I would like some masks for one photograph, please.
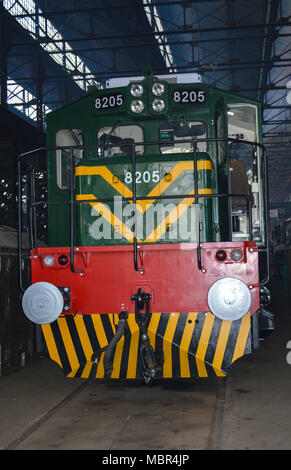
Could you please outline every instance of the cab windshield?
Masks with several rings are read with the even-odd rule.
[[[120,125],[117,123],[113,126],[106,126],[99,129],[97,137],[98,147],[98,155],[101,157],[109,158],[114,156],[131,155],[135,144],[144,141],[144,136],[143,129],[137,125]],[[144,153],[144,145],[135,145],[135,154],[140,155]]]
[[[180,121],[169,121],[162,124],[159,129],[159,138],[162,143],[160,150],[162,154],[183,153],[188,153],[193,151],[193,138],[198,139],[197,146],[198,151],[202,152],[206,152],[207,148],[207,142],[199,142],[199,139],[206,138],[206,124],[201,121],[186,121],[182,120]]]

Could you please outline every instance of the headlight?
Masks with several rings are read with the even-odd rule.
[[[161,83],[155,83],[152,88],[152,93],[156,96],[160,96],[164,94],[165,90],[165,86]]]
[[[137,113],[141,113],[144,109],[144,105],[143,101],[139,100],[134,100],[131,104],[131,108],[132,112]]]
[[[51,255],[46,255],[43,260],[44,264],[48,267],[53,266],[55,261],[54,257]]]
[[[64,303],[63,297],[59,289],[51,283],[45,282],[37,282],[28,287],[23,296],[22,301],[22,307],[24,312],[28,319],[37,324],[46,324],[51,323],[56,320],[63,311]]]
[[[131,87],[130,91],[132,95],[132,96],[136,97],[140,97],[143,93],[143,86],[140,84],[133,84]]]
[[[251,305],[251,292],[245,283],[237,278],[225,277],[213,283],[208,292],[207,300],[210,311],[216,316],[222,320],[234,321],[240,319],[248,312]]]
[[[242,256],[242,251],[239,249],[235,249],[231,251],[231,257],[233,261],[237,261],[241,260]]]
[[[165,102],[163,100],[159,99],[155,99],[152,105],[153,110],[156,112],[162,112],[165,108]]]

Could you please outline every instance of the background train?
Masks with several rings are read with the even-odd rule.
[[[41,336],[38,332],[39,331],[23,314],[21,306],[21,292],[18,286],[18,247],[17,238],[18,216],[17,171],[17,157],[24,151],[45,145],[45,133],[35,127],[10,111],[6,106],[0,104],[0,167],[1,171],[0,182],[0,268],[1,272],[0,281],[1,290],[0,305],[0,376],[5,376],[23,366],[32,363],[40,346]],[[29,190],[28,181],[23,174],[22,188],[23,210],[22,224],[23,236],[23,258],[21,262],[21,269],[26,283],[30,283],[30,270],[28,230],[26,212],[26,200]],[[44,211],[43,216],[39,221],[38,237],[45,238],[46,234],[46,215]],[[42,187],[38,185],[39,191],[38,198],[42,193]]]
[[[68,377],[127,379],[181,378],[225,376],[235,360],[257,347],[261,332],[273,330],[273,315],[265,309],[271,297],[266,286],[269,279],[269,254],[266,157],[262,142],[261,104],[200,83],[188,83],[178,76],[167,81],[146,72],[145,76],[101,90],[91,89],[84,98],[51,113],[47,118],[47,147],[22,154],[19,159],[19,191],[25,161],[30,161],[32,188],[39,158],[45,153],[47,160],[47,200],[37,200],[33,191],[28,205],[32,248],[30,257],[32,274],[31,285],[26,285],[20,275],[20,284],[24,294],[22,302],[24,312],[31,321],[41,326],[50,356],[61,366]],[[44,205],[48,208],[48,247],[37,247],[37,224]],[[22,235],[19,231],[20,259]]]
[[[284,290],[291,295],[291,219],[289,218],[273,227],[272,231],[271,242],[271,271],[273,276],[278,276],[282,277]]]

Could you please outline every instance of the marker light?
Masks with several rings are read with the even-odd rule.
[[[160,83],[155,83],[152,88],[152,93],[156,96],[160,96],[164,94],[165,90],[165,88],[164,84]]]
[[[49,282],[37,282],[28,287],[23,296],[22,301],[22,307],[24,312],[28,319],[37,324],[46,324],[51,323],[56,320],[63,311],[64,303],[63,296],[58,288]]]
[[[235,249],[231,251],[231,257],[233,261],[237,261],[241,260],[242,256],[242,251],[239,249]]]
[[[48,267],[50,267],[54,265],[55,260],[53,256],[51,255],[46,255],[43,260],[44,264]]]
[[[136,97],[140,97],[143,93],[143,86],[140,84],[133,84],[131,87],[130,91],[132,96]]]
[[[159,99],[155,99],[152,105],[153,110],[156,112],[162,112],[165,108],[165,102],[163,100]]]
[[[226,258],[226,252],[223,250],[218,250],[216,253],[216,259],[219,261],[224,261]]]
[[[240,319],[248,312],[251,305],[251,292],[245,283],[237,278],[225,277],[213,283],[208,292],[207,299],[210,311],[216,316],[222,320],[234,321]]]
[[[65,255],[60,255],[58,258],[58,262],[61,266],[65,266],[68,262],[68,257]]]
[[[134,100],[131,104],[131,108],[132,112],[137,113],[141,113],[144,109],[144,105],[143,101],[139,100]]]

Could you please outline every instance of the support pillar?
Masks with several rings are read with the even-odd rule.
[[[7,90],[8,68],[8,57],[10,38],[10,24],[7,20],[7,17],[3,8],[4,7],[0,7],[0,105],[7,107]]]

